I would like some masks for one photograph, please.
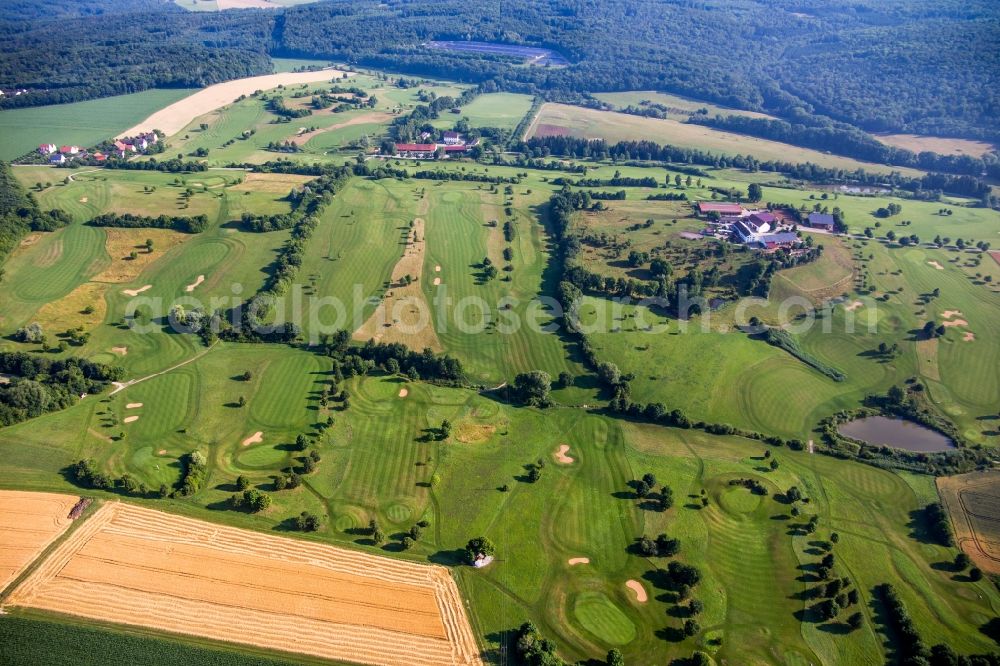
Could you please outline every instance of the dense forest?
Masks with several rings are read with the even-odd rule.
[[[408,73],[443,76],[473,82],[492,81],[506,89],[542,93],[552,99],[577,100],[584,91],[663,90],[744,109],[763,110],[801,125],[823,127],[836,120],[869,131],[933,133],[995,140],[1000,135],[1000,8],[988,0],[636,0],[508,0],[504,2],[470,3],[451,0],[328,0],[275,12],[251,10],[188,14],[171,3],[154,0],[15,0],[0,11],[4,58],[0,60],[0,88],[25,87],[30,93],[1,101],[0,106],[50,103],[134,91],[153,86],[190,86],[268,71],[268,55],[319,57]],[[568,67],[525,67],[506,56],[462,53],[423,46],[429,39],[480,40],[554,48],[571,62]]]
[[[27,94],[0,97],[0,108],[60,103],[136,92],[151,88],[196,88],[231,79],[271,72],[269,53],[273,16],[262,12],[187,13],[171,2],[156,0],[85,0],[79,4],[74,1],[17,0],[0,8],[0,90],[27,89]]]

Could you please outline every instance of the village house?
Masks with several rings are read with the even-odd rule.
[[[445,145],[450,146],[463,145],[464,141],[461,134],[457,132],[451,131],[444,131],[443,134],[443,141]]]
[[[54,153],[49,159],[49,164],[59,165],[64,164],[67,160],[66,156],[61,153]]]
[[[80,152],[80,148],[77,146],[68,146],[64,145],[59,148],[59,152],[65,155],[75,155]]]
[[[57,151],[58,147],[54,144],[48,143],[50,144],[41,144],[38,148],[38,152],[43,155],[49,155]]]
[[[776,217],[770,212],[764,211],[762,212],[755,212],[748,216],[745,221],[750,228],[756,233],[761,234],[766,233],[775,228]]]

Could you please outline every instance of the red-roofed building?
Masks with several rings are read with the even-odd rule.
[[[400,143],[395,146],[397,155],[405,157],[428,157],[433,155],[437,148],[437,144],[410,144]]]
[[[43,155],[48,155],[53,153],[57,151],[57,146],[53,144],[41,144],[38,149],[38,152]]]
[[[732,203],[698,202],[698,212],[704,215],[714,212],[723,215],[734,215],[739,216],[743,214],[743,209],[740,204]]]
[[[62,146],[58,149],[60,153],[65,154],[76,155],[79,151],[79,147],[75,146]]]
[[[446,145],[444,148],[447,153],[458,153],[465,152],[470,146],[464,145]]]

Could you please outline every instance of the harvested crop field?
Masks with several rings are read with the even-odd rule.
[[[70,495],[0,490],[0,592],[19,575],[42,551],[73,522],[68,516],[78,498]]]
[[[957,543],[983,571],[1000,574],[1000,473],[993,471],[971,473],[955,476],[937,478],[938,493],[951,518]]]
[[[197,117],[232,103],[237,98],[242,95],[249,95],[258,90],[268,90],[281,85],[287,86],[339,79],[343,74],[340,70],[330,69],[302,72],[288,72],[237,79],[209,86],[154,113],[140,123],[120,134],[119,137],[130,136],[158,129],[169,136],[177,133]]]
[[[384,558],[344,549],[222,526],[119,503],[109,503],[78,529],[13,592],[7,603],[110,622],[117,622],[270,649],[299,652],[327,659],[386,665],[482,664],[456,585],[446,569]]]
[[[994,148],[990,143],[980,141],[965,139],[937,137],[911,134],[875,134],[875,138],[884,144],[918,153],[925,151],[930,151],[945,155],[965,155],[980,157]]]

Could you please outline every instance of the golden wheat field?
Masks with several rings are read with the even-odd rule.
[[[0,592],[12,581],[56,538],[70,525],[72,520],[67,516],[79,498],[68,495],[0,490]]]
[[[191,635],[338,660],[391,666],[410,665],[481,664],[479,652],[455,583],[446,569],[384,558],[349,550],[222,526],[119,503],[107,503],[67,539],[9,596],[8,604]]]

